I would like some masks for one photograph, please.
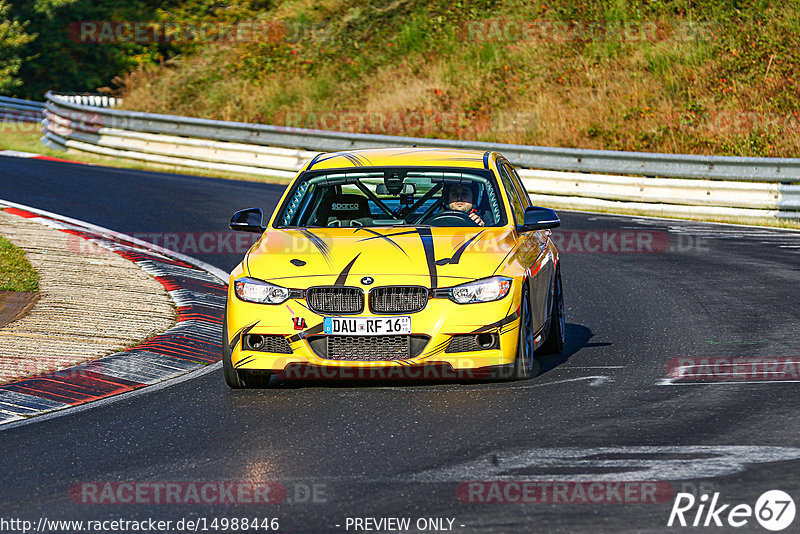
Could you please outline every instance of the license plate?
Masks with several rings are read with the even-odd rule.
[[[333,317],[325,317],[323,321],[324,333],[336,335],[344,334],[349,335],[386,335],[411,334],[411,317],[407,316],[401,316],[399,317],[359,317],[355,318]]]

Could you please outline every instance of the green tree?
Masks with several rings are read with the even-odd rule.
[[[4,0],[0,0],[0,94],[9,94],[22,84],[22,80],[17,76],[23,63],[25,47],[36,37],[25,32],[25,24],[10,18],[11,7]]]
[[[116,0],[0,0],[0,94],[40,100],[48,89],[64,92],[96,92],[99,88],[113,84],[114,79],[142,65],[158,63],[181,53],[195,51],[202,43],[105,42],[101,43],[80,42],[75,29],[84,21],[144,22],[149,21],[182,22],[253,19],[270,6],[270,0],[235,0],[224,2],[217,0],[129,0],[123,3]]]
[[[127,21],[150,20],[156,7],[139,0],[123,3],[112,0],[10,0],[11,12],[17,20],[26,21],[26,29],[36,33],[36,38],[26,44],[24,50],[26,57],[19,69],[19,77],[24,83],[14,91],[21,97],[40,100],[48,89],[66,92],[92,92],[110,83],[113,78],[135,65],[137,61],[149,60],[152,52],[157,51],[158,45],[153,43],[107,43],[103,44],[79,42],[69,28],[81,21],[99,21],[108,20]]]

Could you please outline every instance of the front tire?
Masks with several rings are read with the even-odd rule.
[[[523,287],[520,309],[519,331],[517,351],[511,378],[517,380],[522,380],[531,378],[537,376],[539,372],[539,363],[536,359],[534,353],[534,345],[532,317],[528,295],[527,287]]]
[[[227,321],[227,311],[223,323],[222,355],[223,371],[225,381],[228,386],[233,389],[256,388],[260,388],[267,387],[271,377],[271,373],[257,373],[246,371],[240,371],[234,368],[232,362],[232,350],[229,343]]]

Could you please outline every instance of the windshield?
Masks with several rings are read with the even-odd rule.
[[[408,225],[449,226],[503,226],[506,222],[505,211],[491,172],[471,169],[437,170],[406,168],[377,168],[368,170],[307,172],[299,178],[276,219],[276,226],[317,227],[364,227]]]

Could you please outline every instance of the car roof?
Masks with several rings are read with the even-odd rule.
[[[318,154],[304,170],[336,169],[370,167],[407,166],[449,167],[483,169],[488,168],[490,153],[481,151],[460,150],[445,148],[399,147],[393,148],[366,149]]]

